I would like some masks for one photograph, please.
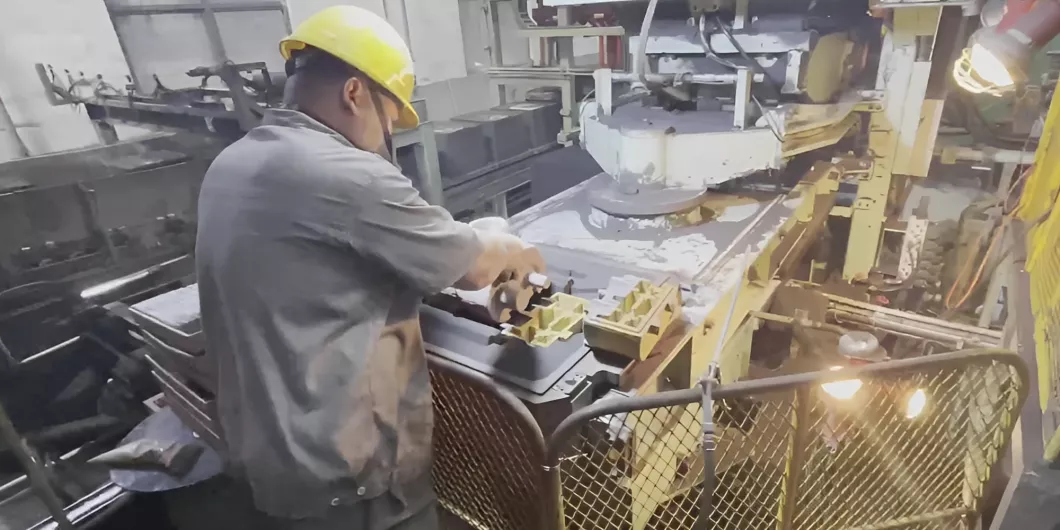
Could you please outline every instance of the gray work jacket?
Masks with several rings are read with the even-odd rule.
[[[417,311],[423,296],[450,286],[469,270],[482,248],[472,228],[454,220],[445,209],[425,203],[406,177],[380,156],[356,148],[335,131],[295,110],[268,110],[262,124],[223,151],[209,168],[200,194],[196,260],[204,330],[209,354],[218,361],[218,412],[231,466],[249,481],[258,508],[272,515],[297,518],[323,515],[330,506],[351,504],[389,491],[401,498],[401,485],[423,476],[429,470],[432,416],[429,380]]]

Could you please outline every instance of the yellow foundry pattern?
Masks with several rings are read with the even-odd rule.
[[[557,341],[569,339],[576,333],[581,331],[583,319],[589,303],[584,299],[562,293],[555,293],[550,298],[550,304],[536,307],[531,311],[527,321],[523,324],[505,329],[503,333],[521,340],[533,346],[540,347],[548,347]]]
[[[1060,105],[1055,94],[1036,155],[1034,168],[1028,177],[1017,214],[1026,223],[1028,230],[1026,239],[1027,259],[1025,269],[1029,275],[1031,304],[1034,318],[1036,348],[1040,394],[1039,400],[1043,413],[1055,412],[1060,406],[1060,208],[1056,208],[1060,182]],[[1052,460],[1060,456],[1060,438],[1055,434],[1047,449],[1047,458]]]
[[[589,345],[640,360],[646,359],[672,322],[680,316],[681,302],[679,288],[668,281],[658,285],[646,280],[635,281],[629,276],[613,279],[605,293],[616,296],[617,305],[609,314],[589,315],[584,324],[585,339]],[[628,282],[629,290],[619,299],[613,291]]]
[[[700,442],[701,406],[699,402],[598,417],[575,433],[560,463],[565,528],[586,530],[775,529],[837,530],[899,528],[963,528],[967,518],[977,513],[986,482],[1005,445],[1021,403],[1023,383],[1014,368],[1001,362],[988,361],[960,365],[954,364],[867,378],[853,401],[840,406],[820,390],[817,382],[775,387],[753,382],[750,389],[714,402],[719,444],[714,454],[717,483],[709,525],[698,522],[703,463]],[[930,406],[916,419],[906,418],[904,404],[909,393],[918,388],[927,391]]]

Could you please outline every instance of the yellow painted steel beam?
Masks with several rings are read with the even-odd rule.
[[[911,160],[921,160],[925,155],[930,157],[933,150],[933,143],[920,138],[920,120],[923,110],[927,85],[931,73],[932,53],[921,48],[933,44],[933,39],[920,38],[935,36],[941,12],[940,7],[916,7],[893,11],[893,30],[885,35],[877,88],[884,91],[881,111],[872,113],[869,130],[869,151],[874,160],[872,170],[859,181],[857,197],[852,207],[851,226],[843,272],[844,279],[852,279],[866,276],[875,264],[886,214],[887,201],[892,181],[892,175],[908,168]]]

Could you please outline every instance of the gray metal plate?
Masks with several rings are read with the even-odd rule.
[[[133,309],[153,318],[166,325],[179,330],[187,334],[192,334],[201,331],[199,297],[197,285],[191,285],[168,292],[133,305]]]
[[[613,179],[602,174],[510,219],[513,232],[540,249],[548,265],[553,282],[563,284],[551,272],[569,268],[576,272],[587,271],[602,278],[606,286],[607,269],[617,269],[649,279],[670,276],[683,283],[695,284],[712,281],[711,272],[724,262],[747,251],[758,253],[763,244],[774,236],[781,225],[792,215],[800,200],[779,200],[774,193],[749,193],[742,195],[725,195],[717,217],[709,222],[688,226],[673,226],[667,218],[626,219],[610,216],[592,207],[590,198],[594,191],[608,189]],[[561,265],[555,262],[560,253],[570,264]],[[707,206],[719,206],[707,200]]]
[[[177,478],[163,472],[118,470],[111,471],[111,480],[126,489],[141,492],[154,492],[167,491],[202,482],[220,474],[224,468],[223,460],[220,455],[195,435],[186,427],[172,410],[166,408],[157,412],[142,422],[127,435],[119,445],[146,439],[202,446],[204,450],[192,470],[183,477]]]

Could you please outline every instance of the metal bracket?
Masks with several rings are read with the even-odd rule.
[[[832,159],[832,163],[842,172],[843,177],[855,175],[869,174],[873,166],[873,160],[866,158],[862,158],[851,156],[843,156]]]
[[[727,3],[726,0],[689,0],[688,5],[693,16],[703,13],[711,13],[719,11]]]
[[[870,198],[862,197],[857,199],[856,199],[851,208],[854,210],[867,210],[872,208],[875,204],[875,200]]]
[[[897,279],[904,281],[911,276],[918,265],[921,253],[926,237],[928,225],[928,219],[919,217],[915,215],[908,219],[905,234],[902,242]]]

